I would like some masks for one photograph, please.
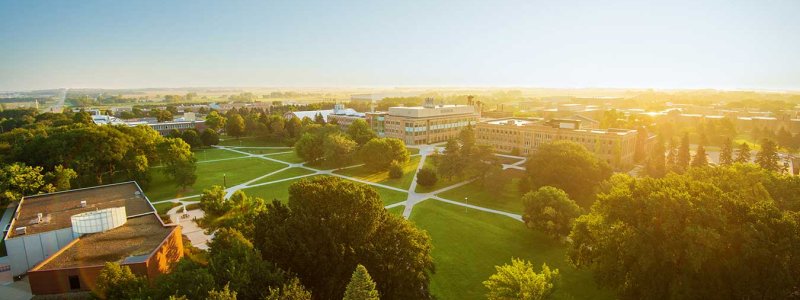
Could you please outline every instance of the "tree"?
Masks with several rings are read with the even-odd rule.
[[[188,186],[193,185],[197,178],[196,171],[196,159],[189,146],[182,139],[169,138],[159,145],[160,158],[164,165],[161,171],[174,181],[176,185],[184,189]]]
[[[691,157],[690,152],[690,146],[689,137],[688,133],[685,133],[678,148],[678,151],[676,161],[676,171],[681,172],[685,171],[689,166]]]
[[[541,231],[555,238],[559,238],[568,235],[572,227],[573,220],[581,214],[581,208],[572,200],[568,196],[564,191],[553,187],[544,186],[535,191],[528,192],[522,199],[525,209],[523,220],[527,226]]]
[[[201,299],[207,296],[209,292],[215,288],[214,278],[207,268],[185,257],[172,267],[170,272],[157,277],[154,284],[155,290],[155,299],[164,299],[173,295],[184,296],[190,299]]]
[[[325,125],[326,123],[325,118],[321,113],[317,113],[314,118],[314,123],[321,125]]]
[[[371,129],[365,120],[361,119],[357,119],[349,125],[347,129],[347,133],[360,147],[364,145],[369,141],[375,138],[377,138],[377,134]]]
[[[279,288],[269,288],[269,294],[264,300],[312,300],[312,293],[306,289],[300,283],[299,279],[293,277],[290,281]]]
[[[357,150],[358,144],[351,139],[346,135],[340,133],[338,134],[333,134],[325,136],[323,142],[324,156],[326,161],[335,167],[341,167],[351,162]]]
[[[225,117],[220,115],[217,111],[211,111],[206,117],[204,123],[207,127],[216,131],[218,131],[223,128],[225,128],[226,122],[227,121]]]
[[[461,148],[457,140],[451,139],[447,141],[443,155],[437,158],[437,173],[444,178],[450,179],[455,177],[457,178],[463,175],[466,162],[462,157]]]
[[[238,114],[232,114],[228,119],[226,127],[226,130],[228,134],[237,138],[243,136],[245,132],[245,123],[243,118]]]
[[[237,292],[229,289],[229,285],[227,283],[221,291],[213,290],[209,291],[206,300],[237,300]]]
[[[708,164],[707,154],[706,154],[704,146],[701,143],[697,148],[695,155],[691,163],[692,168],[693,167],[700,167],[707,166]]]
[[[50,183],[51,183],[55,190],[56,191],[63,191],[71,189],[71,181],[77,177],[77,173],[72,169],[63,167],[62,165],[59,165],[54,168],[53,172],[49,172],[45,174],[45,180]]]
[[[90,125],[94,125],[93,117],[82,109],[78,112],[73,114],[73,118],[72,119],[73,123],[78,124]]]
[[[173,113],[168,110],[157,110],[155,111],[156,115],[155,116],[157,120],[157,122],[168,122],[173,120]]]
[[[396,161],[401,164],[408,162],[410,155],[405,145],[401,140],[394,138],[376,138],[367,142],[360,150],[360,156],[367,167],[373,170],[387,170],[393,161]]]
[[[400,178],[402,177],[404,173],[403,166],[399,163],[396,161],[392,161],[392,162],[389,167],[388,173],[390,178]]]
[[[552,270],[545,264],[542,265],[542,271],[537,274],[534,270],[530,262],[512,258],[512,265],[495,266],[496,273],[491,275],[489,279],[483,282],[484,286],[490,291],[486,294],[487,299],[494,300],[517,299],[534,300],[547,299],[554,289],[554,283],[559,277],[559,269]]]
[[[771,171],[780,172],[783,168],[780,162],[780,158],[778,154],[778,145],[774,141],[767,139],[763,139],[761,145],[761,151],[757,153],[756,158],[756,163],[763,168]]]
[[[744,142],[737,147],[737,152],[735,162],[740,163],[750,163],[751,161],[751,151],[749,145],[745,142]]]
[[[593,201],[596,190],[601,182],[611,176],[611,170],[607,163],[599,159],[582,145],[567,141],[556,141],[551,143],[540,145],[536,151],[531,155],[527,163],[527,171],[529,179],[535,189],[544,186],[552,186],[563,190],[573,199],[583,207],[589,207]]]
[[[286,122],[285,127],[287,133],[290,138],[297,138],[301,135],[303,125],[301,121],[298,117],[294,116]]]
[[[94,292],[97,297],[103,299],[137,299],[144,298],[147,287],[146,280],[142,277],[134,275],[128,266],[120,266],[120,264],[115,262],[107,262],[97,277],[95,284],[95,288]]]
[[[793,137],[791,133],[784,127],[781,127],[777,134],[776,139],[779,146],[788,149],[794,149]]]
[[[358,264],[352,275],[350,281],[347,285],[344,295],[343,300],[379,300],[379,294],[376,289],[376,285],[369,274],[366,268],[362,265]]]
[[[203,146],[203,142],[200,137],[196,130],[192,129],[188,129],[188,130],[183,131],[180,138],[186,142],[192,149],[196,149],[202,146]]]
[[[648,133],[645,127],[640,127],[637,131],[637,135],[634,154],[634,161],[638,163],[644,161],[648,157],[646,151],[647,140],[649,139]],[[663,146],[663,140],[662,142],[662,148]]]
[[[3,166],[0,170],[0,206],[4,207],[12,201],[18,201],[24,196],[53,192],[57,189],[53,185],[45,182],[45,174],[42,174],[43,168],[27,166],[20,163],[11,164]]]
[[[421,168],[417,173],[417,182],[419,185],[426,186],[431,186],[435,185],[438,180],[436,172],[429,168]]]
[[[731,138],[726,138],[724,142],[723,141],[722,146],[720,154],[719,161],[721,165],[731,165],[733,162],[733,154],[732,143],[730,139]]]
[[[663,177],[666,173],[666,165],[664,143],[663,138],[659,136],[658,140],[655,144],[647,159],[645,167],[645,172],[648,176],[655,177]]]
[[[304,133],[300,138],[295,144],[295,151],[298,156],[302,158],[308,162],[314,162],[321,159],[325,157],[325,149],[323,145],[324,141],[322,136],[310,133]]]
[[[266,286],[276,286],[282,284],[284,280],[283,272],[270,263],[262,259],[261,254],[241,233],[234,229],[220,228],[215,234],[209,245],[209,258],[208,267],[210,272],[214,277],[217,286],[229,285],[232,291],[236,291],[242,299],[262,299],[269,294]]]
[[[426,233],[417,229],[407,220],[390,214],[386,211],[378,193],[374,188],[334,177],[323,177],[310,180],[302,180],[290,185],[288,205],[274,200],[257,219],[254,242],[261,250],[264,259],[271,261],[283,269],[292,270],[317,299],[338,299],[342,297],[353,271],[360,262],[369,270],[381,295],[388,299],[429,299],[428,282],[433,269],[430,238]]]
[[[635,179],[623,174],[613,177],[606,192],[599,195],[590,213],[578,218],[570,235],[569,259],[576,266],[593,270],[597,283],[616,290],[620,299],[669,299],[673,298],[712,299],[772,299],[785,298],[796,290],[800,259],[800,249],[792,246],[800,242],[799,229],[795,213],[780,210],[762,185],[753,183],[754,177],[734,169],[749,166],[735,165],[731,167],[693,168],[683,175],[671,174],[662,179],[648,178]]]
[[[204,130],[200,136],[203,145],[208,146],[214,145],[218,145],[219,143],[219,135],[214,129],[208,128]]]

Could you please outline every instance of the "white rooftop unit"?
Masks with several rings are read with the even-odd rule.
[[[127,218],[125,207],[116,207],[82,213],[71,216],[72,229],[73,233],[81,234],[103,232],[126,224]]]

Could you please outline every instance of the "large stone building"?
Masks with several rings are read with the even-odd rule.
[[[493,146],[497,152],[516,153],[527,156],[535,151],[540,145],[559,140],[566,140],[581,144],[600,158],[615,166],[632,165],[636,143],[637,131],[624,129],[587,129],[582,127],[582,120],[576,119],[552,119],[547,121],[538,118],[532,119],[509,118],[477,123],[475,128],[477,143]]]
[[[24,197],[17,207],[8,231],[4,237],[12,274],[16,276],[27,273],[33,295],[63,294],[61,293],[88,291],[94,287],[96,278],[106,262],[116,262],[130,267],[133,272],[151,279],[161,274],[169,271],[169,267],[183,256],[183,245],[180,227],[176,225],[167,225],[160,219],[152,205],[135,182],[129,182],[89,188]]]
[[[383,128],[386,137],[398,138],[410,145],[444,142],[452,138],[456,138],[461,129],[468,125],[477,123],[480,114],[474,105],[435,105],[432,99],[426,99],[424,106],[412,107],[390,107],[387,114],[383,116],[384,120]]]

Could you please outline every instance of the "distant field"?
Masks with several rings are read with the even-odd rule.
[[[538,271],[543,262],[552,268],[558,268],[561,274],[561,279],[552,295],[553,299],[614,299],[610,291],[600,290],[593,280],[590,272],[576,269],[566,261],[564,245],[526,227],[520,222],[504,216],[469,209],[433,200],[428,200],[414,206],[411,219],[417,226],[427,231],[432,237],[433,249],[432,253],[436,269],[431,282],[431,291],[439,299],[485,299],[486,288],[481,283],[495,272],[494,266],[509,263],[512,258],[520,258],[531,261]]]
[[[375,172],[364,166],[337,171],[335,173],[358,178],[364,180],[404,189],[408,189],[414,179],[415,171],[419,163],[420,157],[411,157],[409,161],[404,166],[404,175],[400,178],[389,178],[388,171],[383,171]]]
[[[522,214],[524,209],[521,199],[522,195],[518,191],[518,183],[521,177],[525,175],[524,171],[513,169],[508,169],[503,171],[502,175],[511,178],[511,179],[502,190],[490,190],[484,187],[481,187],[479,183],[475,181],[460,187],[439,194],[440,197],[460,202],[463,202],[465,197],[468,197],[468,203],[475,205],[509,212],[518,214]]]
[[[155,168],[151,169],[152,180],[149,186],[145,191],[148,197],[152,201],[164,200],[202,193],[203,190],[209,188],[213,185],[223,185],[223,175],[226,175],[227,186],[232,186],[282,168],[286,166],[285,164],[273,162],[258,158],[243,158],[241,159],[229,160],[214,162],[197,164],[197,180],[195,184],[183,191],[178,187],[162,173],[160,168]]]

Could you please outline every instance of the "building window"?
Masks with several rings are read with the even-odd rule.
[[[77,290],[81,289],[81,285],[80,283],[79,276],[77,275],[72,275],[68,276],[70,288],[72,290]]]

